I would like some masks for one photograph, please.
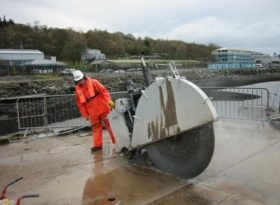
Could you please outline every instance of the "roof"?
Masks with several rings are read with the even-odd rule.
[[[0,54],[23,54],[21,53],[30,54],[42,54],[44,53],[39,50],[27,49],[0,49]]]
[[[108,60],[95,60],[91,63],[89,64],[91,65],[100,64],[107,63],[114,64],[112,61]]]
[[[50,65],[65,66],[66,64],[62,62],[56,61],[45,59],[41,60],[36,60],[22,64],[24,65],[28,65],[26,66],[31,65],[46,65],[44,66]]]
[[[242,51],[246,50],[244,49],[234,48],[230,48],[222,47],[223,48],[219,48],[215,50],[232,50],[237,51],[235,50],[239,51],[241,50]]]

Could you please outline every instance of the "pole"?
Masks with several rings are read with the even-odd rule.
[[[150,68],[146,66],[146,64],[144,60],[143,56],[141,57],[142,69],[146,85],[147,86],[149,86],[152,82],[152,77],[150,72]]]
[[[21,69],[23,75],[23,52],[22,54],[23,50],[22,40],[20,41],[21,55]]]

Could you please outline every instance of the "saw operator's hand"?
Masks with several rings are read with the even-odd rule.
[[[112,100],[108,102],[108,106],[109,105],[111,109],[115,108],[115,104]]]

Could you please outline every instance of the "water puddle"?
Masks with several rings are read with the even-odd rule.
[[[83,195],[83,205],[93,205],[120,204],[146,204],[159,198],[182,187],[186,186],[186,181],[161,173],[157,171],[148,169],[130,164],[126,165],[113,170],[106,173],[103,172],[99,174],[92,177],[88,178],[85,184]]]

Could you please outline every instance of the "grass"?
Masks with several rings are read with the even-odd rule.
[[[138,59],[121,59],[117,60],[111,60],[111,62],[112,62],[118,66],[123,67],[141,67],[142,65],[140,60]],[[162,60],[149,59],[145,60],[146,65],[152,67],[156,64],[166,64],[166,65],[173,61],[173,60]],[[192,65],[197,65],[201,63],[201,61],[195,60],[174,60],[175,63],[177,65],[187,66]]]
[[[109,60],[112,62],[118,64],[118,63],[123,64],[128,63],[126,64],[136,63],[134,64],[139,63],[140,65],[141,61],[138,59],[122,59],[118,60]],[[154,63],[165,64],[170,62],[173,60],[145,60],[146,63]],[[186,63],[191,64],[200,63],[200,61],[196,60],[174,60],[176,64],[177,63]]]
[[[34,74],[36,75],[31,75],[31,78],[34,79],[48,80],[52,80],[53,78],[53,80],[63,78],[61,77],[56,75],[48,74]]]

